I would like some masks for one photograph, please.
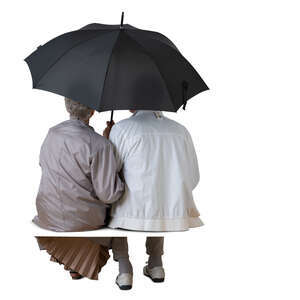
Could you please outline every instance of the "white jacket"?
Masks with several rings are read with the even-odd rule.
[[[110,134],[110,140],[115,145],[118,170],[123,170],[123,175],[126,183],[125,192],[119,201],[113,205],[111,213],[112,218],[109,227],[145,231],[181,231],[193,227],[197,227],[202,225],[192,194],[193,190],[199,182],[199,172],[197,159],[192,140],[187,130],[180,124],[163,116],[162,112],[152,111],[138,111],[132,116],[114,125]]]

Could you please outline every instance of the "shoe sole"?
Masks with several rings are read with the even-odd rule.
[[[116,281],[116,285],[120,288],[118,289],[125,290],[130,290],[132,287],[132,285],[126,285],[120,286]]]
[[[143,271],[144,276],[145,276],[149,278],[155,283],[160,283],[164,282],[164,278],[153,278],[148,274],[144,272]]]

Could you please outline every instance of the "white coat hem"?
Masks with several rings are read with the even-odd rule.
[[[129,230],[146,231],[156,231],[160,232],[173,231],[185,231],[191,228],[199,227],[204,225],[199,217],[193,217],[170,219],[140,219],[121,217],[112,217],[108,227],[116,229],[116,228],[120,228]]]

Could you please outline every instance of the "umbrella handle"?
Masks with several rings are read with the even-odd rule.
[[[110,122],[114,121],[113,120],[114,111],[112,109],[111,114]]]
[[[183,106],[183,110],[187,109],[186,108],[187,100],[187,98],[188,82],[184,81],[182,83],[182,94]]]

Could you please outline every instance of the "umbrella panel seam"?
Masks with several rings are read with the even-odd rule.
[[[167,82],[166,82],[165,78],[161,72],[156,61],[152,55],[148,52],[144,46],[134,39],[127,34],[125,33],[127,37],[139,46],[142,50],[153,62],[164,83],[168,93],[171,104],[175,112],[178,111],[175,108],[174,104],[172,100],[173,98],[168,86]]]
[[[37,81],[35,86],[33,87],[36,88],[45,75],[57,64],[60,59],[70,51],[78,46],[90,41],[97,38],[102,37],[102,36],[97,35],[93,37],[83,41],[81,41],[75,44],[75,45],[68,49],[56,59],[54,63],[52,63],[48,69],[43,73]],[[108,34],[114,32],[114,30],[112,30],[110,31],[103,34]]]
[[[102,102],[104,89],[105,89],[106,80],[111,63],[113,52],[114,54],[116,43],[118,42],[120,35],[121,31],[120,29],[117,37],[112,48],[107,66],[105,75],[103,84],[102,91],[99,103],[98,108],[100,111],[100,107]],[[100,97],[100,88],[99,86],[99,90],[98,93]]]

